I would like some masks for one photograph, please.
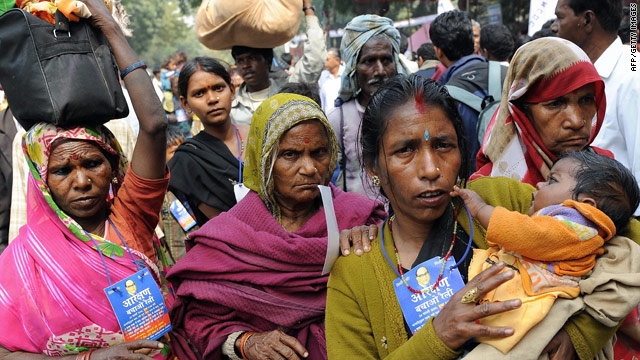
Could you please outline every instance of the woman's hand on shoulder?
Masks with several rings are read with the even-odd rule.
[[[480,299],[494,289],[514,276],[513,270],[501,272],[505,266],[503,262],[490,267],[475,277],[463,288],[455,294],[433,321],[433,325],[436,333],[443,342],[451,349],[457,350],[468,340],[475,337],[501,338],[513,335],[515,329],[508,327],[492,327],[480,324],[476,321],[485,317],[519,308],[522,301],[518,299],[493,303],[487,302],[480,304],[462,302],[463,296],[475,288],[477,293],[475,298]]]
[[[368,226],[358,226],[351,229],[341,231],[340,238],[339,240],[341,252],[343,256],[347,256],[351,253],[351,249],[358,257],[371,250],[371,242],[376,238],[378,229],[376,225],[370,225]]]
[[[244,345],[244,353],[247,359],[253,360],[264,359],[278,359],[299,360],[308,356],[308,352],[300,342],[295,338],[286,334],[279,330],[272,330],[274,331],[256,333],[247,338]]]
[[[165,346],[160,342],[151,340],[137,340],[135,341],[123,343],[109,347],[98,349],[91,354],[91,360],[114,359],[153,359],[147,355],[153,350],[161,349]]]

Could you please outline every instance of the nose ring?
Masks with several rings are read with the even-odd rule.
[[[436,169],[438,173],[440,173],[440,169],[437,167]]]
[[[315,172],[317,173],[318,171],[317,167],[314,167]]]
[[[220,98],[219,95],[216,99],[217,100],[221,99]]]
[[[583,126],[586,126],[586,119],[583,119]]]
[[[90,178],[88,178],[87,181],[88,183],[92,183],[92,179]]]

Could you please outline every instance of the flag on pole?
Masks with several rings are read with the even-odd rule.
[[[455,9],[451,1],[452,0],[438,0],[438,5],[437,14],[440,14],[445,12],[450,11]]]
[[[555,18],[555,8],[558,0],[531,0],[530,5],[529,23],[528,30],[528,35],[531,36],[542,28],[542,25],[547,21]]]

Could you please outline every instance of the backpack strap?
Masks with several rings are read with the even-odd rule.
[[[501,99],[502,88],[501,75],[501,66],[499,62],[495,61],[489,61],[488,80],[488,95],[493,96],[493,101],[497,101]]]
[[[445,85],[445,87],[448,91],[451,96],[456,100],[468,106],[478,112],[482,111],[482,101],[483,99],[475,95],[468,91],[458,87],[450,85]]]

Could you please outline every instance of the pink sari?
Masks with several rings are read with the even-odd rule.
[[[93,243],[75,221],[61,210],[53,200],[46,183],[47,164],[52,143],[58,138],[71,138],[94,142],[106,151],[119,156],[118,185],[126,181],[124,174],[127,167],[127,161],[113,135],[105,127],[62,129],[49,124],[37,124],[24,136],[23,147],[31,172],[28,183],[27,200],[27,224],[21,228],[18,236],[0,257],[0,345],[11,351],[21,351],[56,356],[76,354],[92,348],[101,348],[124,342],[124,337],[104,291],[109,284],[105,267]],[[93,236],[105,258],[106,267],[113,283],[134,274],[137,270],[130,255],[120,246],[97,236]],[[156,276],[158,268],[144,254],[132,249],[135,260],[142,259]]]
[[[30,178],[28,193],[28,222],[20,231],[19,235],[0,257],[0,306],[4,309],[0,314],[0,321],[3,325],[0,331],[0,344],[10,350],[45,354],[51,356],[59,356],[77,353],[88,347],[102,347],[119,343],[124,340],[115,316],[107,300],[103,289],[109,285],[103,264],[97,252],[92,248],[93,244],[81,241],[66,227],[47,203],[41,192],[36,189],[34,179]],[[136,272],[136,268],[129,256],[105,258],[112,282],[116,282]]]

